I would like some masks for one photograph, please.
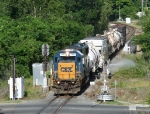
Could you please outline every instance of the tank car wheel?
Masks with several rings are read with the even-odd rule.
[[[97,79],[100,79],[100,76],[98,74]]]

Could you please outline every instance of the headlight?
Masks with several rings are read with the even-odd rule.
[[[57,84],[60,84],[60,81],[57,81]]]
[[[66,56],[69,56],[70,54],[70,52],[68,51],[66,51]]]

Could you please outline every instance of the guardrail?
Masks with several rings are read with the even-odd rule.
[[[97,100],[105,100],[103,101],[108,100],[114,100],[114,96],[112,95],[99,95],[97,98]]]

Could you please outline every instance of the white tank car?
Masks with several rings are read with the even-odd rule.
[[[104,36],[96,36],[94,37],[88,37],[81,40],[78,42],[82,43],[84,42],[88,44],[89,48],[89,52],[88,56],[90,60],[91,68],[92,66],[92,71],[95,72],[95,71],[98,67],[101,68],[102,68],[103,65],[108,58],[109,56],[108,49],[107,38]]]
[[[95,71],[98,65],[99,59],[98,61],[100,54],[99,56],[99,52],[98,52],[93,44],[88,42],[84,42],[88,45],[89,49],[88,57],[89,61],[89,66],[92,70],[92,72],[96,72]]]
[[[108,33],[107,31],[105,34],[107,36],[108,40],[110,43],[112,47],[112,52],[110,53],[113,53],[116,49],[120,50],[119,49],[122,43],[121,42],[122,37],[123,38],[121,34],[121,33],[118,32],[117,29],[110,29]]]

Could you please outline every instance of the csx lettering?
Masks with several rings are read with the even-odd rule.
[[[61,70],[63,72],[72,72],[72,67],[62,67]]]

